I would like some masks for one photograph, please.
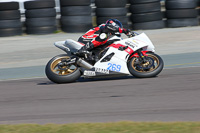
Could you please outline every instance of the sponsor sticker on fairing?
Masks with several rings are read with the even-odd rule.
[[[95,68],[95,72],[106,73],[104,74],[109,74],[109,70],[100,68]]]
[[[84,75],[89,76],[96,76],[96,73],[93,71],[89,71],[85,70],[84,73]]]

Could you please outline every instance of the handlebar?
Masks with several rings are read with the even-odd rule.
[[[130,37],[133,37],[140,34],[134,31],[130,31],[132,32],[128,32],[130,33],[127,35],[130,39]]]

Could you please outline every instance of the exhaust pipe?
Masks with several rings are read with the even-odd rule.
[[[82,67],[88,69],[92,69],[94,67],[92,65],[85,61],[80,58],[77,60],[77,64]]]

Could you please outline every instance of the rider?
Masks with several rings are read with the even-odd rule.
[[[131,30],[127,29],[123,28],[123,27],[120,21],[116,19],[108,19],[105,24],[102,24],[97,27],[93,28],[88,31],[83,35],[79,38],[78,42],[83,43],[84,45],[79,51],[78,49],[78,54],[81,55],[81,54],[90,53],[89,51],[93,50],[92,49],[101,45],[104,45],[108,40],[111,35],[119,35],[120,37],[121,33],[123,33],[127,35],[129,35],[130,31]]]

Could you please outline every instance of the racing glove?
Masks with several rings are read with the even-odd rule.
[[[131,31],[132,30],[128,29],[123,28],[123,33],[127,35],[131,33]]]

